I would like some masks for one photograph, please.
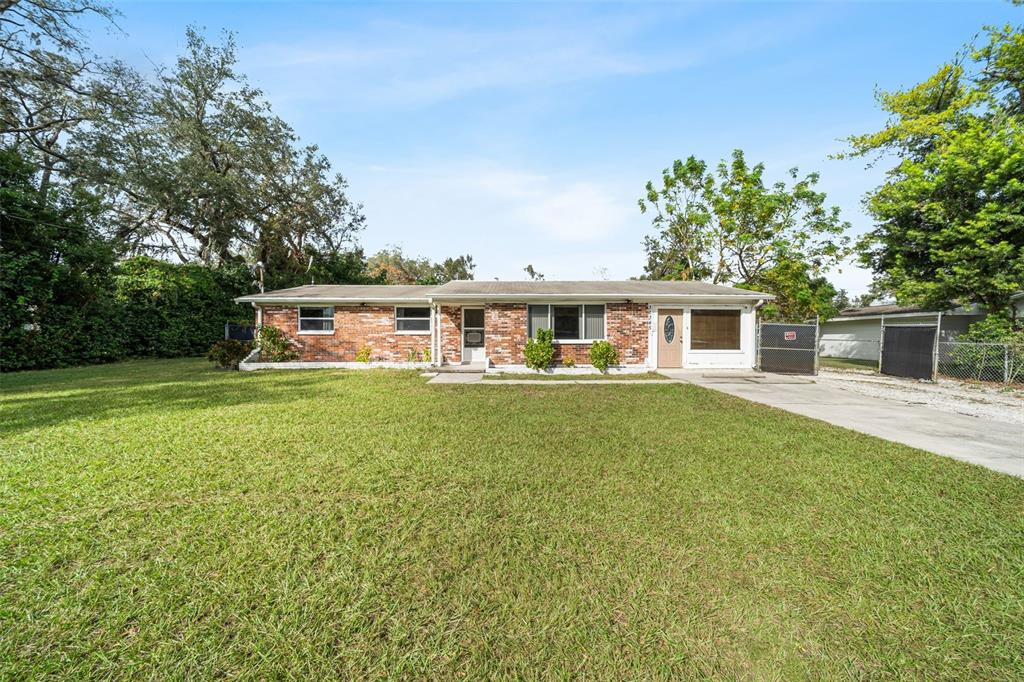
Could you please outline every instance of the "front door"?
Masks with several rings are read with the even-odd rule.
[[[683,344],[682,311],[678,309],[659,309],[658,318],[658,367],[665,368],[682,368]]]
[[[468,363],[484,362],[485,358],[484,335],[484,308],[463,308],[462,333],[463,342],[462,353],[462,363]]]

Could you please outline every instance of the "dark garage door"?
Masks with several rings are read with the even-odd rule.
[[[935,336],[938,329],[934,326],[894,326],[884,326],[881,356],[881,372],[888,375],[924,379],[933,379],[933,355],[935,347]]]

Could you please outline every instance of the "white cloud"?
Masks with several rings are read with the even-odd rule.
[[[477,275],[481,278],[523,279],[522,267],[530,262],[552,279],[593,279],[595,268],[606,267],[610,278],[621,279],[640,274],[643,260],[641,244],[645,221],[638,211],[630,210],[633,200],[614,189],[636,184],[620,179],[602,178],[586,182],[481,161],[415,168],[365,167],[350,174],[353,191],[365,203],[369,227],[362,240],[370,253],[394,241],[411,253],[436,259],[460,253],[471,253],[478,265]]]
[[[629,218],[626,206],[612,196],[608,189],[591,183],[574,183],[547,193],[541,193],[523,208],[522,213],[526,223],[542,234],[560,241],[573,243],[600,241],[621,231]]]
[[[643,33],[660,25],[665,16],[631,7],[629,11],[585,18],[553,12],[524,21],[511,20],[506,28],[472,28],[389,21],[368,22],[354,30],[327,30],[255,45],[242,51],[244,71],[262,74],[261,82],[276,100],[335,101],[344,108],[415,108],[453,99],[476,91],[499,88],[520,89],[555,86],[594,79],[676,71],[791,40],[795,34],[811,29],[820,20],[817,11],[806,11],[740,23],[710,34],[695,21],[673,43],[649,43]],[[698,11],[693,7],[674,7],[675,14]]]

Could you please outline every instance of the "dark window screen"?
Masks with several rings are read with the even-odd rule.
[[[691,315],[691,340],[690,347],[694,350],[740,350],[740,326],[741,312],[737,310],[692,310]]]

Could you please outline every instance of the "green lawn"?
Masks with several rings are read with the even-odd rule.
[[[405,678],[586,677],[607,679],[764,678],[966,678],[1011,680],[1024,678],[1024,481],[690,386],[430,386],[414,372],[330,371],[231,373],[211,370],[200,360],[174,360],[2,376],[0,434],[0,679],[74,678]]]
[[[619,380],[669,380],[666,376],[653,372],[621,374],[548,374],[536,372],[527,373],[488,373],[483,375],[484,380],[533,380],[566,381]]]
[[[878,371],[878,362],[873,360],[854,359],[850,358],[824,357],[819,357],[819,366],[823,368],[840,369],[869,370],[876,372]]]

